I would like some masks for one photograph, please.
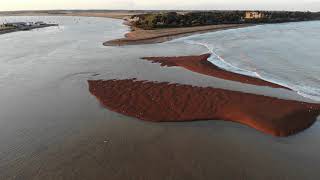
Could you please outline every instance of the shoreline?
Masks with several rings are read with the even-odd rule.
[[[219,31],[231,29],[243,28],[247,27],[254,26],[254,24],[231,24],[213,25],[203,26],[191,27],[171,28],[167,28],[151,30],[145,30],[137,28],[131,26],[126,23],[123,24],[127,25],[131,27],[131,31],[125,34],[125,38],[116,39],[104,42],[103,45],[106,46],[120,46],[131,45],[152,44],[166,42],[175,39],[179,38],[193,35]]]
[[[0,16],[69,16],[88,17],[101,17],[117,19],[122,19],[125,17],[130,16],[136,14],[136,13],[129,11],[119,11],[101,12],[82,12],[74,11],[68,12],[70,11],[64,12],[66,11],[60,12],[61,11],[55,12],[38,12],[36,11],[32,12],[27,11],[29,12],[0,12]]]
[[[192,121],[218,119],[241,123],[268,134],[276,136],[287,136],[295,134],[309,127],[315,122],[317,117],[320,113],[320,105],[296,101],[280,99],[276,98],[222,89],[197,87],[186,85],[144,81],[136,81],[132,79],[125,80],[106,80],[88,81],[89,85],[89,91],[106,107],[116,112],[147,121],[164,122],[169,122]],[[144,60],[148,60],[154,63],[159,63],[163,66],[178,66],[194,72],[227,80],[236,81],[248,84],[262,86],[268,86],[274,88],[282,88],[291,90],[285,87],[256,78],[234,73],[219,68],[206,60],[211,54],[206,54],[198,56],[166,57],[145,57]],[[238,24],[236,25],[218,25],[190,28],[181,32],[182,28],[164,29],[172,31],[164,34],[159,33],[150,37],[138,37],[143,32],[134,31],[126,35],[129,38],[137,38],[129,43],[148,43],[163,42],[175,38],[189,35],[229,29],[253,26],[246,24]],[[181,109],[177,104],[183,104],[185,108]],[[158,112],[160,109],[168,109],[164,112]],[[247,102],[248,106],[243,106],[243,102]],[[159,99],[155,103],[155,98]],[[187,106],[193,106],[188,109]]]
[[[48,22],[58,22],[60,26],[1,35],[1,65],[2,103],[1,113],[0,179],[76,179],[145,180],[188,179],[192,180],[211,179],[288,179],[292,180],[315,179],[320,176],[319,170],[320,162],[318,137],[320,136],[320,103],[303,98],[294,91],[266,86],[258,86],[210,77],[221,71],[213,69],[209,62],[227,70],[243,73],[220,63],[214,54],[207,60],[198,56],[209,51],[200,45],[186,44],[180,39],[161,44],[115,47],[102,47],[103,40],[122,37],[128,27],[120,24],[124,21],[114,19],[61,16],[55,17],[2,17],[1,18],[9,20],[43,20]],[[254,71],[261,74],[262,78],[277,83],[275,76],[283,80],[289,79],[307,86],[317,88],[317,52],[317,41],[306,41],[320,38],[316,33],[320,23],[315,25],[303,24],[286,28],[302,27],[301,37],[292,32],[291,40],[280,36],[276,40],[283,42],[277,54],[271,56],[272,50],[262,49],[263,53],[250,54],[255,50],[255,41],[234,43],[234,36],[240,31],[248,31],[258,28],[248,35],[260,34],[263,38],[270,29],[264,26],[255,26],[245,29],[221,31],[225,35],[221,42],[229,41],[224,47],[250,45],[244,55],[228,49],[232,56],[226,56],[225,51],[216,53],[236,67],[241,60],[241,68]],[[140,58],[150,56],[170,56],[157,58],[170,58],[191,55],[197,60],[191,62],[184,57],[178,62],[170,59],[171,66],[161,66],[161,62],[153,62]],[[213,33],[195,39],[219,44]],[[267,41],[260,40],[264,47],[270,47]],[[291,50],[291,54],[287,54],[286,49]],[[226,78],[236,76],[226,74]],[[293,51],[300,47],[300,51]],[[299,70],[296,74],[294,68]]]
[[[239,123],[255,129],[261,132],[278,137],[285,137],[297,134],[312,126],[317,120],[317,118],[320,114],[320,104],[316,103],[311,103],[293,100],[288,100],[269,96],[211,87],[202,87],[173,83],[131,79],[124,79],[118,80],[113,79],[109,80],[88,80],[89,92],[105,107],[110,110],[127,116],[136,118],[144,121],[157,122],[183,122],[213,120],[229,121]],[[142,58],[153,63],[158,63],[162,66],[167,67],[177,66],[198,73],[226,80],[236,81],[246,84],[276,88],[290,89],[277,84],[256,78],[223,70],[206,60],[211,54],[204,54],[199,56],[163,57],[148,57]]]
[[[58,24],[46,24],[48,25],[43,25],[32,27],[28,27],[28,29],[17,29],[17,28],[5,30],[0,30],[0,35],[10,33],[24,31],[30,31],[34,29],[39,29],[48,27],[59,26]]]
[[[234,81],[246,84],[254,85],[259,86],[265,86],[275,88],[280,88],[288,90],[292,90],[290,88],[286,87],[267,81],[257,78],[228,71],[220,68],[207,60],[211,54],[204,54],[197,56],[188,56],[166,57],[145,57],[141,59],[149,61],[153,63],[158,63],[162,66],[167,67],[181,67],[190,71],[209,76],[226,80]]]
[[[146,30],[135,27],[125,20],[127,18],[133,15],[151,13],[160,12],[162,11],[134,10],[111,10],[107,11],[99,10],[95,11],[77,10],[63,10],[47,11],[14,11],[0,12],[0,16],[63,16],[86,17],[98,17],[107,18],[120,19],[124,21],[123,23],[131,28],[131,31],[126,34],[124,38],[110,40],[103,43],[104,46],[120,46],[131,45],[152,44],[166,42],[175,39],[179,38],[193,35],[219,31],[224,30],[249,27],[262,24],[264,23],[227,24],[209,25],[205,25],[190,27],[166,28],[159,28],[152,30]],[[301,21],[287,21],[285,22],[276,22],[278,23],[297,22]],[[318,19],[314,20],[309,21],[317,21]]]

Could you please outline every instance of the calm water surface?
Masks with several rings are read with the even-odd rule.
[[[259,31],[266,33],[271,29],[278,33],[283,29],[295,27],[296,29],[319,26],[319,22],[297,23],[266,26],[267,32],[263,26],[207,34],[155,45],[145,45],[121,47],[102,47],[104,41],[120,37],[129,29],[121,21],[103,18],[55,17],[1,17],[0,22],[11,21],[42,21],[59,23],[60,27],[53,27],[26,32],[17,32],[0,36],[0,179],[158,179],[314,179],[319,176],[320,157],[318,152],[320,147],[320,124],[316,123],[313,127],[297,135],[286,138],[277,138],[262,134],[253,129],[234,123],[217,121],[188,123],[152,123],[144,122],[112,112],[102,107],[89,92],[87,79],[122,79],[133,78],[223,88],[268,95],[289,99],[307,100],[293,92],[278,89],[264,88],[222,80],[190,72],[180,68],[162,68],[158,65],[139,59],[144,56],[170,56],[199,54],[208,52],[207,48],[197,43],[207,44],[228,63],[249,71],[255,69],[262,76],[274,75],[282,82],[287,75],[290,82],[301,82],[302,74],[307,78],[302,86],[318,88],[312,84],[318,80],[316,57],[319,55],[315,47],[308,48],[307,43],[317,43],[300,41],[301,50],[282,53],[286,48],[282,39],[279,48],[271,49],[270,42],[253,44],[255,38],[260,39]],[[300,46],[288,40],[287,47]],[[274,56],[283,57],[286,53],[288,57],[275,59]],[[245,53],[247,58],[241,58],[240,53]],[[298,55],[306,58],[299,62]],[[288,75],[294,68],[298,72]],[[319,35],[314,31],[314,38]]]

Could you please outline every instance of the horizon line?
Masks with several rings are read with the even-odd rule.
[[[276,10],[250,9],[210,9],[205,10],[207,9],[33,9],[35,10],[30,9],[26,10],[0,10],[0,12],[17,12],[36,11],[275,11],[294,12],[319,12],[320,14],[320,11],[304,10]]]

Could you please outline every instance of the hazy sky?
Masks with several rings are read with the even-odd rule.
[[[242,9],[283,10],[301,10],[320,11],[320,0],[0,0],[1,4],[0,7],[0,11],[9,10],[25,10],[58,9],[202,9],[206,10],[215,9]]]

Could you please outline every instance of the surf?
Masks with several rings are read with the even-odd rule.
[[[208,59],[209,62],[224,70],[244,75],[257,78],[273,83],[286,87],[293,90],[294,91],[301,96],[315,101],[320,102],[320,89],[312,87],[294,84],[288,81],[284,81],[280,78],[265,72],[250,71],[250,70],[238,67],[228,62],[222,57],[216,53],[214,48],[211,44],[203,42],[192,40],[186,39],[182,42],[192,45],[196,45],[205,47],[211,55]]]

